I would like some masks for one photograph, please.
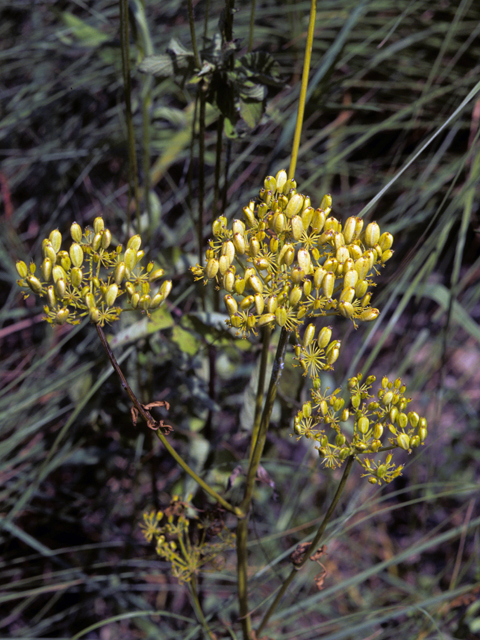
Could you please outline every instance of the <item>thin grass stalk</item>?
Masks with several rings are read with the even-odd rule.
[[[246,516],[239,520],[237,527],[237,568],[238,594],[240,615],[244,640],[251,640],[252,627],[248,604],[248,556],[247,549],[248,535],[249,513],[252,498],[259,464],[262,456],[277,390],[284,366],[285,354],[289,335],[286,329],[282,328],[272,369],[269,387],[256,440],[252,443],[243,501],[239,507]]]
[[[155,432],[157,436],[169,453],[187,474],[213,498],[217,501],[227,510],[242,518],[243,514],[242,510],[232,505],[221,496],[196,474],[170,444],[168,440],[160,430],[156,428]],[[134,393],[124,375],[109,345],[102,328],[97,324],[95,326],[102,345],[114,369],[121,381],[122,386],[129,396],[134,406],[147,423],[147,425],[155,425],[156,422],[148,410],[145,409]]]
[[[201,60],[199,54],[197,45],[195,27],[193,9],[193,4],[192,0],[188,0],[188,15],[190,31],[195,63],[196,68],[199,70],[201,69]]]
[[[305,552],[301,561],[290,573],[277,593],[274,601],[266,613],[257,630],[257,636],[259,637],[261,632],[267,624],[289,586],[299,571],[309,559],[310,555],[314,553],[323,535],[339,501],[345,487],[356,456],[348,456],[342,477],[333,498],[321,524],[307,551]]]
[[[206,636],[212,640],[216,640],[217,636],[213,633],[209,626],[205,616],[202,609],[199,599],[196,587],[196,581],[194,575],[188,585],[194,608],[197,618],[203,629]]]
[[[251,9],[250,18],[249,31],[248,48],[248,52],[251,52],[253,48],[253,38],[255,22],[256,2],[256,0],[251,0]]]
[[[300,93],[298,104],[296,125],[294,135],[290,165],[288,175],[289,179],[294,179],[302,130],[310,67],[315,25],[316,11],[316,0],[311,0],[311,4],[307,37],[304,59],[302,78]]]
[[[262,407],[263,403],[266,372],[268,364],[268,358],[270,343],[272,332],[272,328],[269,326],[263,328],[262,335],[262,348],[256,397],[255,406],[254,423],[252,433],[252,439],[249,464],[251,460],[257,439],[260,426],[260,421],[262,413]]]
[[[130,213],[130,206],[132,190],[132,182],[135,204],[135,208],[137,225],[137,229],[140,229],[140,221],[138,173],[131,103],[130,59],[128,17],[128,4],[127,0],[120,0],[119,4],[120,12],[120,34],[122,61],[122,70],[124,83],[126,118],[128,141],[129,171],[129,185],[127,211],[127,235],[131,226]]]

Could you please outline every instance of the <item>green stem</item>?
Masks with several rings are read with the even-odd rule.
[[[192,46],[195,62],[195,66],[199,71],[201,68],[201,61],[198,50],[197,46],[195,28],[193,9],[193,4],[192,0],[188,0],[188,16],[191,36]]]
[[[130,206],[132,186],[133,182],[137,228],[140,229],[140,211],[139,204],[140,200],[139,191],[137,163],[131,106],[130,56],[129,45],[128,12],[128,4],[127,0],[120,0],[119,4],[120,10],[120,33],[122,64],[122,69],[124,84],[125,97],[126,119],[128,139],[129,169],[129,193],[127,209],[127,228],[130,228]]]
[[[289,179],[294,178],[295,173],[302,130],[305,105],[310,67],[315,24],[316,10],[316,0],[311,0],[311,5],[307,38],[304,59],[301,87],[298,105],[297,118],[292,149],[291,160],[288,175]]]
[[[248,604],[248,554],[247,550],[248,534],[249,511],[253,494],[257,472],[263,452],[277,390],[283,369],[286,349],[289,335],[286,329],[282,328],[272,369],[271,378],[256,440],[252,444],[243,500],[240,506],[241,511],[247,515],[239,521],[237,527],[237,568],[238,594],[240,615],[244,640],[249,640],[252,636],[252,627]]]
[[[175,450],[170,444],[165,435],[159,429],[155,429],[155,433],[166,449],[184,471],[194,479],[200,487],[213,498],[217,501],[227,510],[233,513],[239,518],[243,518],[244,514],[241,509],[232,505],[221,496],[199,477]],[[133,404],[149,426],[156,423],[148,410],[145,409],[134,393],[120,368],[107,340],[102,328],[97,324],[95,326],[102,345],[107,354],[114,369],[121,381],[122,386],[129,396]]]
[[[215,640],[217,637],[211,630],[208,624],[200,604],[196,588],[196,581],[194,576],[189,583],[189,588],[197,618],[203,628],[205,633],[211,640]]]
[[[255,22],[256,0],[251,0],[251,9],[250,18],[249,33],[248,48],[248,52],[251,52],[253,47],[253,38]]]
[[[252,438],[250,456],[250,462],[256,443],[260,426],[260,421],[262,413],[262,410],[266,372],[268,364],[268,358],[271,335],[272,335],[272,328],[269,326],[263,328],[262,337],[262,349],[260,363],[258,382],[255,407],[254,423],[252,433]]]
[[[271,616],[277,607],[286,591],[302,566],[306,563],[310,556],[315,552],[338,503],[344,489],[356,456],[348,456],[342,477],[331,503],[317,532],[308,549],[305,553],[300,563],[296,565],[284,582],[277,593],[275,599],[263,618],[261,623],[256,632],[258,637],[268,622]]]

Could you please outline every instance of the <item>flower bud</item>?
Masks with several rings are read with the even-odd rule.
[[[57,313],[54,322],[59,325],[63,325],[67,321],[69,314],[69,312],[68,308],[61,308]]]
[[[64,278],[60,278],[56,280],[54,284],[54,288],[56,295],[60,300],[64,298],[66,290],[66,286]]]
[[[81,285],[83,278],[83,274],[82,270],[76,267],[75,267],[71,270],[70,275],[70,277],[71,283],[74,288],[79,289]]]
[[[372,247],[379,241],[380,235],[380,228],[377,222],[372,222],[367,225],[365,232],[365,243],[368,247]]]
[[[372,308],[367,308],[361,313],[358,319],[363,322],[370,322],[376,320],[380,313],[378,309]]]
[[[82,265],[84,257],[84,253],[82,247],[78,243],[74,242],[71,246],[69,252],[71,263],[76,267],[80,268]]]
[[[346,244],[350,244],[354,238],[356,234],[356,221],[355,217],[349,217],[346,221],[343,230],[343,234]]]
[[[127,245],[127,249],[132,249],[135,253],[139,251],[141,246],[141,238],[139,234],[133,236],[128,240]]]
[[[238,309],[238,305],[236,301],[232,296],[228,294],[224,296],[224,300],[227,310],[227,311],[231,316],[237,313]]]
[[[109,229],[104,229],[102,236],[101,245],[104,250],[108,249],[111,243],[112,237],[112,235]]]
[[[410,449],[410,439],[407,434],[402,433],[397,436],[397,445],[403,449],[407,451]]]
[[[49,238],[51,244],[56,254],[60,251],[62,240],[62,236],[58,229],[55,229],[50,233]]]
[[[82,230],[79,224],[75,222],[74,222],[71,226],[70,230],[72,239],[76,242],[80,243],[82,239]]]
[[[330,298],[332,297],[335,283],[335,274],[330,271],[325,274],[322,283],[322,287],[325,297]]]

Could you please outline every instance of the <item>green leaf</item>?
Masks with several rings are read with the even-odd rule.
[[[192,332],[187,331],[178,325],[175,326],[172,332],[172,341],[177,344],[181,351],[191,356],[195,355],[198,351],[200,347],[200,341],[196,338]]]
[[[253,128],[259,123],[264,112],[264,106],[262,102],[247,102],[241,99],[239,102],[240,109],[240,113],[243,120],[244,120],[248,127]]]
[[[97,47],[110,40],[110,35],[107,34],[91,26],[81,19],[68,12],[62,12],[62,18],[64,23],[70,30],[72,34],[83,46],[92,48]]]
[[[157,77],[164,78],[174,76],[174,66],[172,58],[167,54],[162,54],[158,55],[146,56],[138,66],[138,70],[142,73],[148,74]]]

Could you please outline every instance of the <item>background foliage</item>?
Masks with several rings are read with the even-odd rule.
[[[335,325],[337,334],[347,333],[331,385],[334,389],[357,370],[402,377],[429,421],[429,444],[407,457],[404,476],[382,490],[352,478],[338,519],[330,529],[324,590],[316,591],[313,567],[301,574],[267,632],[273,638],[475,638],[480,627],[478,507],[480,378],[479,135],[480,7],[473,0],[433,2],[375,0],[362,2],[319,1],[306,119],[296,176],[301,190],[317,202],[327,191],[333,195],[333,214],[342,219],[363,211],[395,235],[395,253],[372,300],[383,312],[374,326],[353,331],[348,323]],[[0,129],[2,228],[0,236],[1,302],[0,478],[1,482],[0,635],[17,638],[71,637],[94,625],[84,638],[143,638],[200,637],[184,587],[178,585],[142,538],[138,525],[143,510],[167,504],[172,493],[185,495],[196,490],[142,426],[132,427],[129,407],[88,325],[54,329],[41,322],[41,309],[20,298],[14,263],[39,256],[41,239],[55,226],[66,233],[73,219],[84,225],[101,213],[121,243],[127,234],[127,145],[117,3],[101,0],[94,2],[4,2],[0,9],[1,96]],[[132,98],[141,185],[147,185],[149,251],[175,283],[166,309],[155,314],[152,326],[132,317],[115,331],[115,351],[143,400],[169,400],[174,446],[221,490],[243,457],[251,421],[257,347],[226,334],[222,316],[202,314],[202,285],[194,285],[187,268],[197,261],[198,145],[191,151],[197,84],[179,74],[154,80],[135,69],[146,53],[165,54],[173,37],[190,51],[190,38],[184,2],[132,3]],[[263,1],[257,7],[253,50],[269,53],[278,63],[273,80],[254,92],[250,86],[266,78],[237,78],[237,121],[228,129],[218,195],[214,190],[218,109],[206,104],[204,238],[208,238],[213,212],[236,217],[268,175],[288,166],[309,4]],[[257,489],[251,559],[257,603],[274,591],[292,548],[312,530],[336,482],[319,464],[317,454],[292,439],[290,418],[305,394],[299,369],[289,369],[284,377],[265,460],[266,482]],[[220,634],[235,626],[233,557],[226,556],[222,573],[206,572],[202,579],[203,605]],[[233,27],[238,57],[246,53],[250,7],[237,1]],[[222,3],[211,1],[207,21],[209,38],[222,31]],[[194,6],[198,34],[203,34],[206,2]],[[442,125],[446,125],[418,157],[414,157]],[[194,503],[207,506],[201,493]]]

